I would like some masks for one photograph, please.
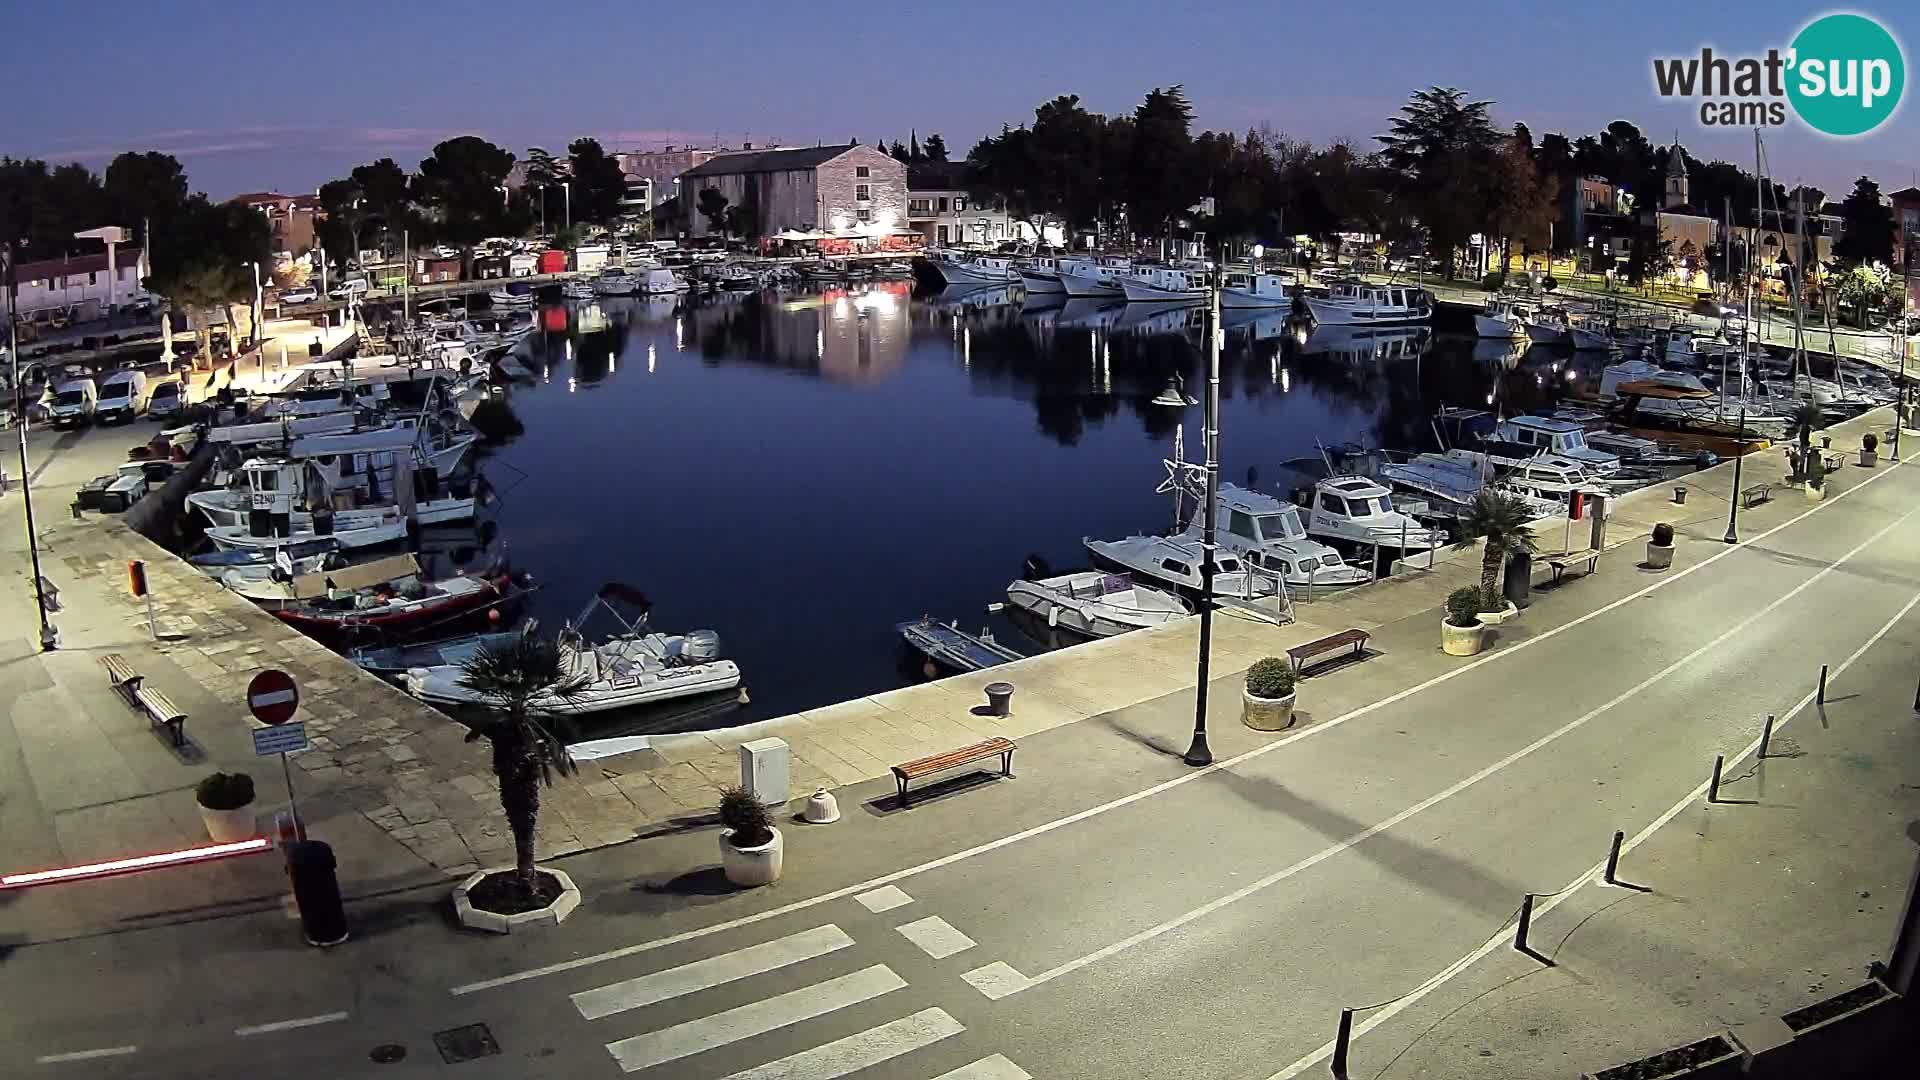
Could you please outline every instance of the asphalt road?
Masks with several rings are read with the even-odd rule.
[[[356,941],[328,953],[293,945],[286,915],[265,912],[13,950],[4,957],[9,1075],[98,1077],[279,1076],[670,1077],[680,1080],[879,1078],[1268,1077],[1315,1063],[1339,1007],[1393,998],[1474,952],[1530,892],[1552,894],[1591,871],[1615,828],[1634,835],[1695,795],[1716,753],[1738,753],[1766,713],[1785,714],[1811,690],[1821,662],[1838,663],[1877,640],[1920,589],[1920,469],[1894,468],[1737,548],[1684,546],[1690,559],[1663,577],[1638,573],[1621,557],[1582,588],[1583,603],[1538,608],[1491,653],[1472,663],[1439,657],[1426,617],[1383,628],[1375,641],[1394,666],[1360,665],[1302,684],[1316,722],[1271,743],[1222,734],[1217,768],[1194,772],[1132,740],[1184,741],[1181,697],[1120,724],[1081,723],[1036,739],[1018,787],[935,801],[906,820],[867,811],[868,787],[843,794],[849,818],[825,831],[789,827],[791,873],[776,890],[727,896],[715,877],[711,831],[666,835],[567,862],[592,899],[563,929],[504,941],[453,939],[432,893],[397,896],[356,911]],[[500,1053],[449,1065],[431,1036],[483,1022]],[[1680,945],[1654,963],[1713,965]],[[369,1055],[386,1043],[406,1048],[404,1060],[378,1065]],[[1864,664],[1859,678],[1892,679],[1894,667]],[[1074,761],[1079,739],[1087,782],[1064,770]]]

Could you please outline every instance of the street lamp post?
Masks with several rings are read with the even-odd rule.
[[[1739,414],[1739,427],[1736,434],[1735,467],[1732,490],[1729,499],[1729,524],[1723,540],[1729,545],[1738,543],[1737,528],[1737,514],[1740,502],[1741,478],[1741,468],[1744,454],[1739,451],[1740,440],[1744,439],[1745,427],[1745,406],[1743,401]]]
[[[1219,461],[1218,457],[1220,364],[1220,272],[1217,263],[1209,275],[1209,317],[1206,323],[1208,368],[1204,421],[1205,428],[1206,482],[1205,504],[1200,508],[1203,520],[1199,644],[1196,696],[1195,726],[1191,744],[1184,756],[1186,764],[1196,767],[1210,765],[1213,760],[1207,739],[1206,729],[1215,564],[1215,516],[1219,485]]]
[[[54,651],[57,647],[57,632],[50,622],[38,555],[37,536],[31,499],[31,471],[27,457],[28,420],[20,370],[20,358],[16,310],[17,302],[16,249],[10,239],[6,247],[6,276],[9,353],[16,419],[19,429],[19,451],[23,505],[33,576],[33,582],[40,628],[39,635],[42,651]]]
[[[561,185],[563,189],[563,205],[564,219],[563,228],[570,231],[571,224],[570,209],[570,181],[563,181]]]

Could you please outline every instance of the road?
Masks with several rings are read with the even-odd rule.
[[[732,895],[717,883],[711,830],[681,830],[568,861],[590,900],[562,929],[507,940],[471,939],[447,928],[439,894],[402,894],[355,910],[356,940],[326,953],[292,944],[288,917],[273,910],[18,949],[5,957],[10,1075],[113,1077],[260,1076],[672,1077],[679,1080],[882,1078],[1269,1077],[1319,1073],[1338,1008],[1392,999],[1440,975],[1468,978],[1525,893],[1580,898],[1617,828],[1638,841],[1697,801],[1714,754],[1739,755],[1769,712],[1801,723],[1821,662],[1881,695],[1902,668],[1871,659],[1911,638],[1920,581],[1920,468],[1884,468],[1820,504],[1788,505],[1734,548],[1703,536],[1685,540],[1675,570],[1652,576],[1619,562],[1558,603],[1537,605],[1496,649],[1470,662],[1439,656],[1428,617],[1381,628],[1378,658],[1301,684],[1310,724],[1271,742],[1221,730],[1215,767],[1189,771],[1161,750],[1184,741],[1185,694],[1117,720],[1091,720],[1030,739],[1015,783],[974,788],[887,813],[878,786],[841,793],[848,818],[825,829],[788,826],[790,875],[776,889]],[[448,1065],[431,1036],[482,1023],[499,1053]],[[1663,971],[1717,963],[1681,943],[1645,960]],[[386,1044],[405,1048],[404,1060],[380,1065],[369,1057]]]

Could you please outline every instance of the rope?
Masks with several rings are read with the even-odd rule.
[[[1375,1003],[1355,1007],[1351,1010],[1357,1013],[1370,1011],[1393,1004],[1435,985],[1445,977],[1450,977],[1453,973],[1450,969],[1443,969],[1420,984],[1394,997]],[[1508,928],[1517,921],[1521,908],[1517,906],[1496,929],[1483,940],[1482,946],[1502,936]]]

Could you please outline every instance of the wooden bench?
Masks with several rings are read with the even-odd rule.
[[[188,715],[175,705],[160,690],[143,684],[134,693],[135,699],[154,725],[166,727],[175,747],[184,746],[184,723]]]
[[[143,679],[120,654],[106,654],[100,658],[109,676],[110,683],[114,689],[127,696],[130,705],[135,703],[133,697]]]
[[[1742,489],[1740,493],[1743,509],[1750,509],[1756,505],[1770,501],[1775,485],[1770,483],[1762,483]]]
[[[931,774],[995,756],[1001,756],[1002,776],[1011,777],[1011,757],[1017,745],[1004,737],[994,737],[963,748],[893,766],[891,770],[897,782],[900,806],[908,806],[908,781]]]
[[[1563,576],[1571,567],[1584,563],[1583,577],[1595,573],[1600,552],[1595,550],[1581,552],[1577,551],[1548,557],[1547,562],[1552,571],[1552,584],[1556,586],[1561,582]]]
[[[1357,629],[1349,629],[1288,649],[1287,654],[1296,675],[1302,670],[1308,661],[1325,654],[1335,652],[1349,646],[1353,647],[1353,656],[1357,658],[1363,654],[1370,637],[1368,632]]]

